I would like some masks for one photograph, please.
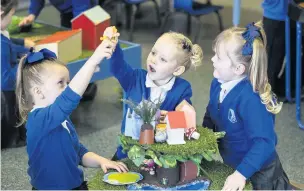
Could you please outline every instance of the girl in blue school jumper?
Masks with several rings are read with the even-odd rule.
[[[71,19],[72,19],[77,16],[81,13],[97,5],[97,0],[49,0],[50,3],[60,12],[61,20],[61,26],[68,28],[71,28]],[[29,9],[29,15],[23,19],[20,23],[20,26],[25,25],[27,25],[33,23],[34,21],[39,15],[42,9],[44,8],[45,0],[31,0],[31,1]]]
[[[88,151],[86,147],[80,143],[74,126],[69,117],[70,114],[76,109],[83,94],[94,72],[102,60],[111,56],[112,52],[107,46],[106,42],[103,42],[70,82],[69,72],[66,66],[57,60],[54,53],[46,49],[36,52],[31,51],[28,55],[22,58],[18,68],[16,93],[23,124],[26,120],[27,136],[27,152],[29,159],[28,164],[29,166],[28,171],[33,189],[46,190],[66,190],[75,189],[86,190],[87,186],[83,176],[83,171],[77,167],[80,164],[85,167],[101,167],[105,173],[110,167],[120,172],[126,172],[127,168],[124,163],[111,161],[96,154]]]
[[[197,66],[201,64],[203,55],[202,50],[199,45],[193,45],[189,39],[180,33],[170,32],[162,35],[155,43],[147,59],[147,71],[143,69],[132,69],[130,65],[124,61],[123,53],[119,45],[116,45],[117,41],[113,41],[111,46],[115,48],[115,51],[112,56],[111,59],[110,69],[116,79],[118,80],[126,94],[126,99],[130,99],[138,103],[142,102],[142,98],[152,100],[150,101],[162,100],[161,110],[173,111],[178,104],[184,100],[185,100],[191,103],[192,91],[190,83],[179,76],[186,72],[191,66]],[[131,132],[133,127],[126,124],[132,111],[127,107],[127,111],[123,117],[121,133]],[[112,160],[126,157],[126,154],[122,152],[122,148],[120,146]],[[109,28],[105,30],[111,33],[112,29]]]
[[[1,0],[1,148],[15,147],[20,146],[24,146],[25,141],[26,137],[25,132],[25,128],[23,127],[16,128],[17,122],[17,113],[15,97],[15,90],[16,74],[18,63],[17,59],[19,58],[28,51],[27,47],[34,45],[34,43],[30,41],[22,39],[15,39],[10,37],[7,28],[11,21],[13,15],[18,4],[18,0]]]
[[[234,27],[223,31],[216,39],[214,45],[215,56],[212,59],[214,70],[213,74],[215,78],[212,82],[210,90],[210,99],[202,126],[210,128],[217,132],[226,131],[225,137],[219,141],[219,150],[225,164],[230,166],[235,169],[235,172],[227,178],[223,190],[243,190],[246,180],[250,180],[254,190],[283,190],[290,189],[289,181],[283,169],[277,153],[275,147],[277,143],[277,137],[274,128],[275,118],[275,114],[279,113],[282,107],[282,103],[278,103],[276,97],[271,91],[271,87],[268,82],[267,73],[267,56],[265,47],[266,41],[264,32],[259,23],[256,24],[252,23],[245,28]]]

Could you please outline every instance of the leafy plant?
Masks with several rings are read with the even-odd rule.
[[[197,130],[201,135],[198,140],[186,140],[186,144],[182,145],[168,145],[164,143],[157,143],[150,145],[140,145],[137,140],[132,140],[132,138],[121,135],[119,137],[119,144],[123,147],[123,151],[128,154],[129,158],[133,161],[135,165],[139,167],[142,163],[145,158],[149,157],[154,160],[157,165],[164,168],[173,168],[180,162],[184,162],[188,160],[192,161],[197,165],[199,174],[201,169],[207,176],[209,176],[207,173],[200,165],[203,159],[207,161],[213,161],[213,155],[218,153],[217,143],[217,139],[224,137],[225,132],[217,132],[215,133],[211,130],[206,128],[198,127]]]
[[[143,121],[146,124],[151,124],[155,115],[159,109],[161,105],[162,102],[159,100],[158,101],[156,104],[150,100],[146,100],[143,98],[140,104],[137,104],[133,101],[132,100],[122,99],[122,103],[123,102],[129,106]]]

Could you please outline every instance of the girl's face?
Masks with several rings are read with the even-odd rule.
[[[171,78],[178,67],[177,57],[177,53],[178,51],[176,46],[177,46],[172,37],[168,36],[169,35],[164,35],[157,40],[152,49],[147,59],[147,69],[149,77],[155,82],[165,80]]]
[[[54,65],[48,65],[44,72],[42,74],[42,79],[40,79],[44,82],[43,84],[40,88],[41,94],[41,96],[39,96],[39,105],[46,106],[53,104],[56,99],[64,90],[67,86],[69,82],[69,72],[67,68],[61,65],[57,64],[52,64]]]
[[[14,8],[12,9],[11,9],[9,13],[7,15],[3,16],[4,11],[1,10],[1,29],[2,31],[7,29],[8,25],[11,23],[12,17],[15,13],[15,8]]]
[[[219,55],[215,53],[211,60],[213,62],[214,70],[213,74],[214,78],[215,78],[222,82],[227,82],[236,79],[237,77],[235,70],[230,59],[227,54],[219,54]],[[222,50],[221,52],[223,52]]]

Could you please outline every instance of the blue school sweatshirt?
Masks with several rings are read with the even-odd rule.
[[[28,49],[23,46],[24,42],[23,40],[18,39],[14,39],[14,42],[17,42],[21,44],[19,45],[15,44],[8,38],[2,34],[1,35],[1,91],[11,91],[15,90],[16,80],[16,76],[18,65],[18,57],[20,57],[28,52]]]
[[[26,125],[27,133],[27,153],[29,158],[28,165],[29,165],[28,172],[31,179],[31,185],[35,188],[41,190],[68,190],[80,186],[84,180],[82,170],[77,167],[81,164],[82,158],[88,151],[79,141],[78,137],[73,124],[69,118],[69,116],[78,105],[81,97],[68,87],[58,96],[54,103],[47,107],[43,108],[37,108],[29,113]]]
[[[119,82],[126,94],[126,99],[130,99],[138,103],[142,102],[142,98],[146,99],[150,99],[150,89],[145,86],[147,71],[142,69],[134,69],[127,63],[125,61],[123,57],[123,53],[119,45],[117,45],[116,49],[110,61],[112,63],[110,64],[111,68],[110,69],[113,75]],[[185,100],[191,104],[192,91],[190,83],[184,79],[180,78],[181,77],[176,77],[174,84],[171,90],[168,91],[166,97],[164,101],[160,107],[161,110],[173,111],[178,104]],[[121,133],[123,134],[125,130],[125,125],[126,113],[124,113],[121,129]],[[117,150],[118,154],[118,158],[123,158],[127,156],[121,153],[121,148]],[[128,109],[127,105],[126,112]]]
[[[288,6],[289,0],[264,0],[264,3],[263,1],[262,6],[264,10],[264,17],[271,19],[280,21],[284,21],[286,17],[288,9]]]
[[[97,0],[49,0],[50,3],[61,13],[66,13],[73,12],[73,16],[75,17],[77,16],[84,11],[85,11],[91,8],[96,5],[97,5]],[[33,14],[37,17],[38,17],[45,4],[45,0],[31,0],[31,1],[29,9],[29,14]]]
[[[261,101],[260,96],[254,92],[251,83],[246,77],[230,91],[225,98],[222,103],[219,104],[219,97],[221,89],[221,85],[216,78],[212,82],[210,90],[210,99],[204,119],[203,126],[213,129],[216,132],[225,131],[226,133],[225,137],[219,140],[219,150],[225,164],[230,166],[239,172],[248,179],[256,172],[267,166],[274,160],[276,152],[275,147],[277,143],[277,137],[274,128],[275,118],[273,114],[267,111],[265,106]]]

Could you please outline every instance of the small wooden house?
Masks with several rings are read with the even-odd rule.
[[[38,51],[44,48],[46,48],[54,52],[59,60],[66,63],[70,61],[74,60],[81,56],[82,52],[82,33],[81,28],[77,30],[61,31],[49,36],[44,39],[37,42],[35,46],[36,51]]]
[[[185,112],[185,113],[187,128],[188,129],[193,127],[196,128],[196,113],[194,107],[185,100],[183,100],[176,108],[175,110],[177,111],[181,111]]]
[[[82,36],[83,48],[89,50],[95,50],[98,46],[100,43],[100,37],[103,36],[103,33],[106,28],[110,26],[110,15],[98,5],[94,7],[78,15],[78,16],[71,20],[72,24],[72,29],[82,29]]]
[[[184,138],[184,134],[186,126],[187,126],[186,122],[185,113],[181,111],[173,111],[167,113],[166,121],[167,125],[166,127],[167,131],[167,143],[171,145],[178,144],[185,144]]]

